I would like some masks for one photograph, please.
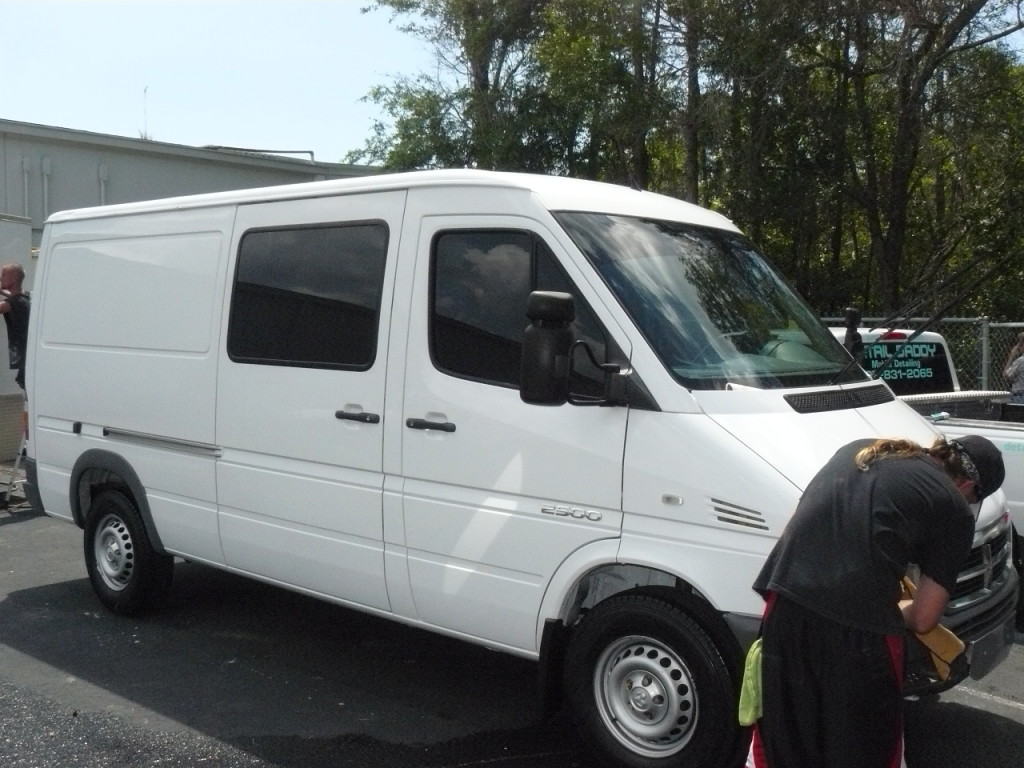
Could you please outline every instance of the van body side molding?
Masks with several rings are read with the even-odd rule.
[[[140,444],[158,448],[214,457],[220,457],[222,449],[215,445],[177,439],[109,427],[104,427],[102,431],[104,437],[122,441]]]

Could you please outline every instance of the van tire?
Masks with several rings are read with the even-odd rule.
[[[596,606],[585,616],[570,642],[567,655],[566,686],[575,723],[599,760],[608,765],[635,768],[730,768],[735,763],[741,730],[737,719],[735,681],[728,664],[709,633],[678,603],[640,592],[616,595]]]
[[[136,615],[162,602],[170,588],[173,575],[173,557],[154,550],[133,500],[120,490],[108,489],[100,492],[90,506],[84,530],[84,549],[85,561],[91,584],[99,599],[109,610],[126,615]]]

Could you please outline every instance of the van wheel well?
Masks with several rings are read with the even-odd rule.
[[[120,492],[137,503],[133,493],[127,482],[117,474],[103,468],[93,468],[85,471],[79,476],[75,496],[77,503],[74,511],[75,519],[79,527],[83,527],[91,506],[98,495],[107,490],[115,490]]]
[[[744,652],[734,634],[717,610],[688,583],[664,572],[650,571],[646,574],[650,583],[644,586],[625,587],[617,590],[608,586],[614,581],[623,584],[635,581],[636,573],[630,570],[628,580],[622,579],[620,573],[616,573],[614,579],[608,578],[610,571],[599,571],[591,574],[578,586],[571,603],[566,606],[559,620],[548,620],[544,629],[540,657],[540,682],[545,713],[550,715],[562,709],[565,703],[563,687],[566,651],[577,627],[590,611],[612,597],[624,594],[653,597],[675,606],[694,618],[711,637],[722,653],[735,679],[735,688],[738,694]]]
[[[84,529],[89,511],[97,496],[107,490],[115,490],[121,493],[134,504],[153,549],[157,554],[166,554],[151,512],[145,487],[131,464],[122,456],[107,449],[91,449],[82,453],[76,461],[71,473],[69,489],[73,517],[77,525]]]

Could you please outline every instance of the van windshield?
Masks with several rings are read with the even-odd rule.
[[[728,383],[772,389],[865,381],[866,373],[852,362],[847,352],[804,303],[773,270],[750,242],[738,233],[670,221],[584,212],[555,212],[555,216],[606,283],[675,379],[689,389],[724,389]]]

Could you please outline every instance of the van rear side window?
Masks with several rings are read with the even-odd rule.
[[[386,224],[376,222],[351,225],[249,231],[242,237],[231,303],[227,345],[228,354],[235,362],[364,370],[370,368],[375,360],[388,237]]]

